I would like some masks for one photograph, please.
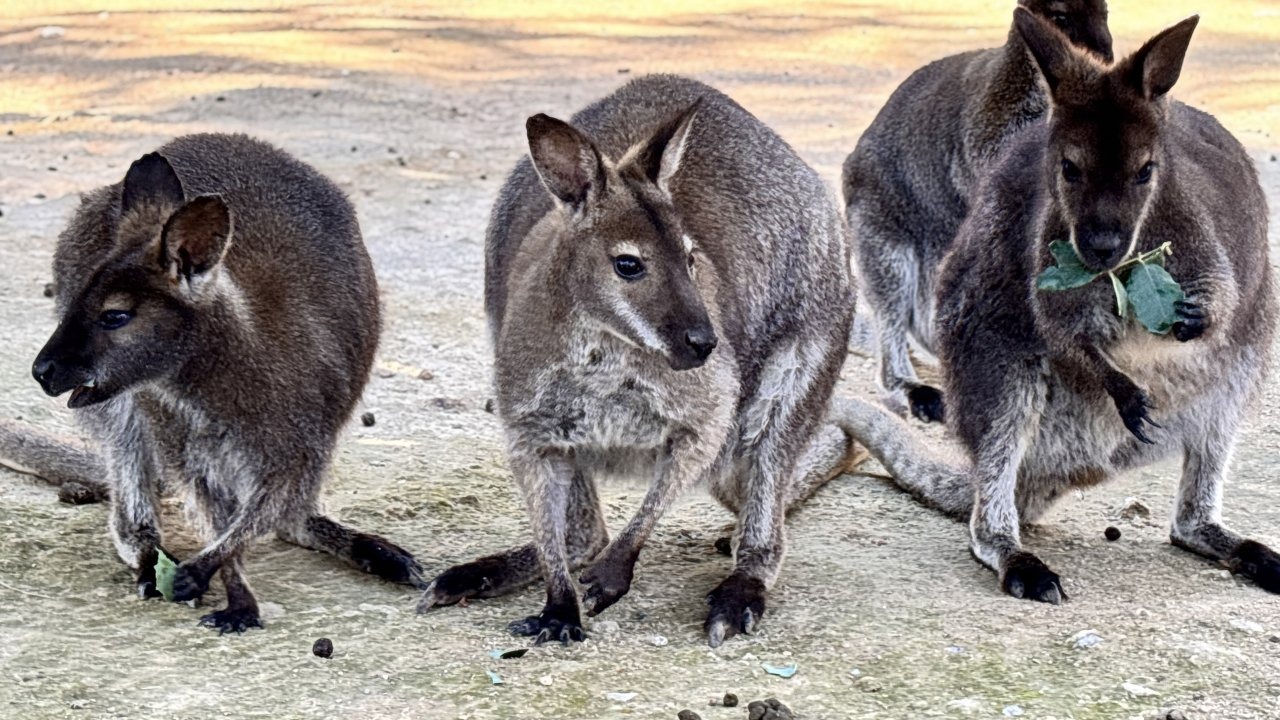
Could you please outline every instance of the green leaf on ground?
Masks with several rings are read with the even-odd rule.
[[[156,563],[154,567],[156,579],[156,588],[162,595],[166,601],[172,601],[174,594],[174,580],[178,565],[162,550],[158,550]]]
[[[1036,285],[1038,289],[1048,291],[1062,291],[1084,286],[1093,281],[1100,274],[1092,271],[1085,267],[1070,244],[1062,241],[1054,241],[1049,247],[1057,265],[1045,269],[1037,279]]]
[[[1130,304],[1139,322],[1150,332],[1160,335],[1168,334],[1177,320],[1176,303],[1186,297],[1181,287],[1162,266],[1150,263],[1139,263],[1132,268],[1126,281],[1125,286]]]

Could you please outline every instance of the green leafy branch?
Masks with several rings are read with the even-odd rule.
[[[1123,318],[1133,316],[1150,332],[1160,335],[1167,334],[1178,320],[1176,304],[1185,299],[1185,293],[1164,267],[1164,258],[1172,254],[1171,243],[1167,242],[1155,249],[1132,258],[1109,271],[1096,272],[1086,267],[1070,244],[1062,241],[1054,241],[1049,248],[1057,264],[1046,269],[1037,277],[1036,286],[1041,291],[1058,292],[1085,286],[1104,274],[1109,276],[1116,299],[1117,314]]]

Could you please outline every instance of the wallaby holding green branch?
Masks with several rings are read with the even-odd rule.
[[[930,353],[936,352],[933,329],[935,288],[941,264],[969,207],[969,196],[984,171],[1015,132],[1042,119],[1048,104],[1034,61],[1017,29],[1011,28],[1002,47],[968,52],[940,59],[917,70],[896,89],[844,163],[842,184],[847,216],[855,244],[854,253],[867,308],[873,311],[884,402],[897,413],[909,411],[923,421],[942,421],[945,415],[943,398],[938,390],[918,380],[909,355],[909,338]],[[1018,0],[1017,6],[1055,23],[1077,46],[1111,62],[1112,45],[1106,0]]]
[[[123,181],[86,194],[59,241],[54,261],[59,324],[33,365],[33,375],[51,397],[70,392],[68,404],[101,449],[101,460],[89,457],[86,472],[68,474],[49,442],[4,442],[6,460],[26,470],[49,477],[80,477],[104,467],[113,503],[109,524],[119,557],[137,572],[137,587],[143,598],[160,596],[155,568],[161,543],[158,497],[166,487],[185,490],[207,546],[177,566],[172,595],[177,602],[201,597],[219,570],[227,593],[227,608],[204,616],[201,623],[225,632],[260,626],[257,602],[242,574],[242,554],[253,539],[270,532],[298,545],[330,553],[366,571],[396,582],[420,584],[420,566],[409,553],[380,537],[347,527],[323,514],[318,504],[337,438],[366,385],[381,328],[376,282],[351,203],[331,181],[282,151],[242,135],[185,135],[132,163]]]
[[[1221,524],[1222,485],[1246,406],[1262,391],[1279,313],[1267,243],[1267,208],[1254,166],[1240,144],[1211,116],[1169,98],[1198,19],[1193,17],[1159,34],[1126,60],[1108,67],[1072,47],[1066,36],[1028,12],[1018,11],[1016,25],[1034,56],[1052,97],[1051,120],[1023,132],[1001,157],[984,183],[946,261],[939,284],[937,337],[950,412],[947,423],[969,454],[965,463],[932,452],[901,420],[867,401],[837,403],[832,414],[885,465],[900,486],[945,512],[971,518],[973,554],[999,574],[1002,588],[1014,596],[1055,603],[1066,598],[1058,576],[1020,544],[1019,523],[1033,521],[1069,489],[1096,484],[1124,471],[1179,455],[1184,461],[1171,532],[1172,543],[1215,560],[1272,592],[1280,592],[1280,556],[1261,543],[1243,538]],[[1142,294],[1119,315],[1115,288],[1104,278],[1055,293],[1035,287],[1056,261],[1075,262],[1100,275],[1124,267],[1131,288]],[[1163,243],[1172,243],[1165,281],[1154,264],[1129,264],[1136,256],[1153,263]]]
[[[571,123],[536,114],[526,124],[530,155],[513,170],[493,210],[486,245],[486,306],[495,348],[495,384],[512,473],[525,498],[534,539],[530,544],[448,569],[429,584],[420,611],[474,597],[500,595],[545,577],[548,592],[542,613],[512,624],[515,633],[564,642],[585,639],[575,577],[586,586],[583,601],[592,616],[611,606],[629,591],[637,558],[657,522],[683,490],[702,484],[738,518],[733,571],[708,595],[707,637],[711,646],[753,628],[765,610],[767,589],[779,574],[785,550],[784,515],[861,454],[840,429],[821,423],[844,360],[854,301],[845,228],[824,182],[775,133],[727,96],[699,82],[665,74],[636,79],[575,115]],[[596,490],[597,479],[624,472],[649,478],[649,488],[631,522],[610,542]]]

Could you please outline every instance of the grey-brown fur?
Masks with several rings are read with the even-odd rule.
[[[97,453],[78,439],[50,434],[19,422],[0,419],[0,465],[19,472],[38,475],[59,487],[59,498],[65,502],[76,504],[99,502],[108,499],[109,493],[105,470]]]
[[[1004,143],[1020,129],[1041,118],[1048,104],[1034,65],[1019,34],[1011,29],[1005,46],[946,57],[916,71],[896,89],[844,163],[843,188],[847,216],[855,244],[854,253],[867,308],[873,311],[884,401],[897,413],[911,412],[924,421],[943,419],[941,394],[918,381],[909,356],[909,338],[930,354],[936,351],[932,330],[934,292],[941,262],[969,208],[968,197],[985,167],[993,160]],[[1020,0],[1017,5],[1059,24],[1077,44],[1110,61],[1112,52],[1105,0]]]
[[[506,429],[509,462],[531,513],[533,544],[452,568],[433,581],[419,608],[504,593],[545,576],[549,597],[542,613],[512,626],[515,632],[564,641],[584,639],[573,571],[582,568],[586,609],[596,615],[628,592],[637,556],[658,519],[682,490],[703,483],[737,517],[734,572],[710,594],[706,629],[712,646],[755,625],[783,559],[785,511],[843,468],[852,445],[838,428],[818,428],[844,357],[853,306],[845,230],[822,181],[781,139],[728,97],[699,82],[661,74],[638,79],[573,116],[572,126],[540,115],[528,123],[531,156],[517,164],[494,209],[487,238],[486,303],[495,348],[498,409]],[[610,543],[595,489],[596,480],[615,472],[653,476],[651,487],[628,526]],[[625,256],[638,256],[648,269],[643,280],[623,280]]]
[[[1156,36],[1132,56],[1109,69],[1078,53],[1058,32],[1025,12],[1016,19],[1053,92],[1051,122],[1026,130],[1011,144],[986,179],[941,271],[936,332],[950,411],[947,423],[969,454],[963,463],[932,453],[901,421],[869,403],[843,400],[835,411],[845,428],[883,462],[900,485],[946,512],[970,517],[974,556],[999,573],[1003,589],[1015,596],[1056,603],[1065,597],[1059,577],[1020,545],[1019,523],[1033,521],[1068,489],[1099,483],[1121,472],[1176,456],[1184,461],[1171,532],[1172,543],[1224,564],[1272,592],[1280,592],[1280,556],[1261,543],[1242,538],[1221,523],[1222,487],[1242,417],[1266,378],[1279,310],[1267,249],[1267,208],[1255,169],[1241,145],[1210,116],[1166,97],[1177,80],[1196,19],[1185,21]],[[1101,272],[1172,240],[1167,269],[1188,294],[1170,335],[1161,337],[1117,315],[1112,288],[1105,278],[1073,291],[1035,291],[1034,278],[1052,263],[1048,243],[1069,239],[1086,265]]]
[[[350,529],[323,515],[318,502],[335,441],[365,387],[381,325],[375,278],[350,202],[329,180],[281,151],[243,135],[182,136],[134,163],[124,181],[87,194],[59,240],[54,262],[59,324],[32,370],[51,396],[73,390],[69,404],[100,447],[112,494],[111,532],[121,559],[137,571],[141,595],[156,596],[154,568],[162,537],[156,500],[167,486],[184,489],[207,546],[178,566],[175,600],[200,598],[218,570],[227,589],[228,608],[205,616],[201,622],[224,632],[260,625],[256,601],[242,573],[241,553],[254,538],[272,531],[287,541],[331,553],[393,581],[419,583],[420,569],[411,555],[384,539]],[[40,457],[15,458],[30,468]],[[113,330],[122,313],[132,318]]]

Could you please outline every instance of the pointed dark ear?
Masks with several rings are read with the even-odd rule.
[[[1051,92],[1055,91],[1071,66],[1078,61],[1069,38],[1054,26],[1023,7],[1018,7],[1014,13],[1014,25],[1036,62]]]
[[[700,97],[686,109],[663,124],[644,142],[632,153],[628,153],[645,176],[665,192],[669,192],[668,183],[679,167],[693,121],[703,101]]]
[[[605,176],[603,161],[591,140],[569,124],[542,113],[529,118],[526,124],[531,160],[543,183],[551,194],[563,202],[576,209],[604,190]]]
[[[184,278],[190,282],[193,278],[208,272],[221,261],[230,243],[232,231],[232,221],[229,209],[221,197],[216,195],[204,195],[196,198],[179,209],[166,222],[161,237],[161,261],[166,269],[176,277]]]
[[[1126,77],[1130,84],[1150,101],[1167,94],[1177,82],[1190,41],[1199,19],[1197,14],[1163,31],[1144,44],[1130,59]]]
[[[148,154],[133,162],[126,175],[123,185],[121,207],[122,212],[128,212],[144,202],[165,203],[178,207],[184,202],[184,192],[180,181],[169,162],[157,152]]]

